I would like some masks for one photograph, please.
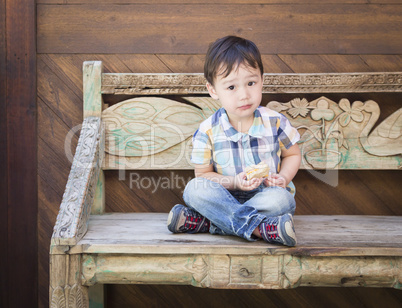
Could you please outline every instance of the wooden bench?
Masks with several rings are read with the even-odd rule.
[[[279,245],[271,245],[262,241],[250,242],[236,237],[205,234],[171,234],[166,227],[167,213],[105,213],[105,185],[103,170],[172,169],[193,169],[189,160],[191,145],[191,136],[200,123],[220,106],[208,96],[202,74],[124,74],[102,73],[102,62],[85,62],[83,67],[84,97],[84,122],[52,238],[50,252],[50,303],[56,307],[88,307],[89,302],[101,306],[103,302],[103,284],[182,284],[212,288],[259,288],[274,289],[304,286],[357,286],[402,288],[402,217],[378,216],[295,216],[295,226],[298,238],[298,245],[291,248]],[[265,74],[263,92],[268,93],[297,93],[300,97],[287,102],[268,102],[269,107],[285,114],[302,135],[300,146],[303,153],[302,168],[312,169],[401,169],[401,150],[402,107],[372,130],[381,112],[375,101],[349,102],[346,97],[336,103],[323,96],[313,101],[302,99],[305,93],[342,93],[377,92],[402,92],[402,73],[355,73],[350,74]],[[135,97],[110,106],[103,105],[103,94],[128,95]],[[178,95],[185,95],[181,100],[173,99]]]

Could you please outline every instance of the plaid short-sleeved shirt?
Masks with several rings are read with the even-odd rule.
[[[200,124],[199,128],[195,133],[193,137],[193,147],[191,161],[196,164],[206,165],[213,164],[214,171],[220,174],[225,175],[234,176],[243,171],[248,165],[257,164],[263,161],[270,166],[270,172],[275,173],[279,172],[280,168],[280,162],[281,148],[289,148],[300,140],[300,136],[296,129],[292,127],[288,119],[281,114],[265,107],[260,106],[255,110],[253,123],[247,134],[238,132],[230,123],[226,112],[224,108],[220,108],[211,116]]]

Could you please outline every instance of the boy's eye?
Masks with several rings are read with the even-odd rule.
[[[253,81],[252,81],[248,83],[248,86],[252,86],[256,83]]]
[[[229,86],[228,89],[230,90],[234,90],[234,86],[232,85],[233,86]]]

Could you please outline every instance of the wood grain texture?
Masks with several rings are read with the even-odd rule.
[[[0,198],[0,245],[4,252],[0,256],[0,273],[6,273],[8,266],[7,251],[8,241],[7,237],[8,223],[8,219],[7,215],[8,209],[8,168],[7,164],[8,162],[7,151],[4,149],[7,149],[7,105],[3,103],[0,106],[0,131],[2,132],[0,135],[0,158],[0,170],[3,170],[0,174],[0,194],[3,198]],[[6,103],[7,91],[6,65],[7,61],[6,52],[7,48],[6,43],[6,16],[5,12],[6,4],[6,0],[0,0],[0,101]],[[0,275],[0,306],[4,307],[8,307],[8,297],[6,289],[7,288],[8,280],[7,275]]]
[[[379,298],[388,308],[399,308],[402,301],[402,295],[400,290],[373,288],[327,288],[321,287],[309,288],[307,287],[288,290],[237,290],[209,289],[195,288],[191,286],[182,286],[162,285],[158,286],[150,285],[110,285],[108,288],[107,304],[116,307],[138,307],[142,308],[157,307],[167,308],[172,307],[179,307],[185,305],[192,307],[259,307],[263,306],[276,307],[310,307],[317,308],[325,306],[328,307],[343,307],[347,308],[366,307],[374,308],[378,303]]]
[[[246,256],[218,254],[210,254],[202,255],[190,253],[191,254],[149,255],[145,254],[127,255],[106,254],[84,255],[83,264],[83,285],[90,286],[97,283],[106,284],[172,284],[189,285],[222,289],[288,289],[302,286],[375,287],[391,287],[400,288],[400,279],[398,275],[400,264],[400,258],[390,257],[368,257],[360,258],[341,256],[343,257],[303,257],[290,255],[276,256],[263,256],[250,254]]]
[[[38,54],[39,72],[45,70],[49,76],[54,75],[62,79],[64,84],[75,90],[77,95],[82,99],[82,65],[84,61],[102,61],[104,65],[103,69],[105,73],[123,72],[128,73],[203,73],[205,50],[201,53],[193,54],[127,54],[123,53],[117,54],[70,54],[66,53],[46,54]],[[261,54],[266,73],[332,73],[375,72],[395,72],[402,71],[402,55],[398,53],[393,55],[379,54],[361,54],[357,55],[339,54],[327,54],[311,55],[295,54],[291,55],[279,54]],[[309,68],[313,63],[318,64],[313,67]]]
[[[59,206],[55,207],[55,204],[59,204],[62,197],[63,190],[60,194],[51,188],[40,176],[38,179],[38,203],[40,206],[38,209],[38,247],[42,248],[38,250],[38,272],[40,273],[38,283],[39,292],[38,297],[39,307],[44,307],[49,301],[49,249],[43,249],[46,247],[50,247],[50,239],[49,234],[52,234],[56,215],[57,217]]]
[[[83,69],[83,108],[84,118],[92,116],[95,117],[100,117],[102,112],[103,102],[101,92],[102,63],[103,62],[97,61],[90,62],[84,62]]]
[[[311,173],[311,170],[300,170],[294,179],[294,183],[297,189],[296,198],[296,214],[303,215],[308,215],[313,213],[319,215],[389,215],[402,216],[402,208],[401,204],[402,196],[402,192],[399,188],[402,178],[402,174],[399,170],[389,171],[378,171],[368,170],[356,171],[344,170],[340,172],[335,170],[324,173],[326,177],[319,180],[319,174]],[[322,180],[326,179],[327,183]]]
[[[114,253],[123,254],[203,254],[262,255],[266,254],[273,255],[291,254],[299,256],[400,256],[402,252],[402,217],[357,215],[295,215],[294,219],[298,242],[296,246],[291,248],[267,243],[263,241],[251,242],[232,236],[215,236],[208,233],[202,234],[173,234],[166,228],[167,214],[163,213],[108,213],[103,215],[95,215],[90,217],[87,234],[69,251],[70,255],[84,253],[93,254],[110,254]],[[329,241],[332,234],[338,234]],[[147,232],[150,228],[154,232]],[[377,236],[381,234],[389,236]]]
[[[401,61],[400,55],[338,55],[334,54],[316,55],[283,55],[277,55],[283,62],[287,64],[290,69],[295,72],[305,73],[320,72],[367,72],[392,71],[392,68],[399,67],[398,63]],[[398,72],[401,69],[397,69]]]
[[[6,1],[2,3],[1,11],[5,8],[5,24],[1,31],[6,44],[5,53],[0,56],[6,56],[5,71],[1,70],[1,74],[5,73],[6,83],[6,89],[5,100],[0,103],[6,106],[6,126],[7,144],[1,151],[7,151],[7,165],[0,167],[5,167],[7,176],[6,191],[7,245],[1,249],[7,256],[7,268],[1,273],[7,278],[6,296],[6,303],[11,307],[35,307],[37,303],[38,286],[37,282],[38,274],[38,263],[37,218],[38,209],[37,204],[38,189],[37,184],[37,164],[36,89],[36,44],[35,1],[28,0]]]
[[[55,64],[50,57],[45,56],[45,57],[38,58],[38,98],[47,105],[50,110],[55,113],[55,116],[65,123],[65,125],[71,129],[75,126],[82,123],[83,116],[82,103],[82,77],[75,77],[79,71],[82,76],[82,72],[80,69],[76,69],[71,63],[62,58],[60,63]]]
[[[102,113],[103,104],[103,100],[101,92],[102,62],[100,61],[89,61],[83,63],[83,113],[84,119],[91,116],[100,117]],[[105,207],[105,195],[104,174],[101,169],[99,172],[99,177],[97,180],[96,188],[94,197],[94,201],[91,207],[91,214],[103,214]],[[99,151],[104,151],[103,146]]]
[[[186,183],[194,177],[194,172],[189,170],[185,171],[166,171],[160,170],[156,171],[142,170],[137,171],[128,171],[124,173],[120,173],[115,171],[105,171],[106,175],[106,185],[108,188],[106,191],[106,204],[107,208],[106,212],[165,212],[169,212],[172,206],[178,203],[183,203],[182,194],[184,190]]]
[[[296,247],[288,248],[259,241],[251,242],[232,236],[214,236],[210,234],[171,234],[166,227],[167,214],[147,213],[115,213],[91,217],[87,233],[81,241],[68,252],[73,255],[83,253],[83,285],[114,283],[161,283],[188,284],[201,287],[224,288],[291,288],[299,286],[356,286],[391,287],[400,288],[402,257],[402,217],[366,216],[295,216],[295,226],[298,236],[298,243]]]
[[[185,0],[187,1],[179,0],[169,0],[168,2],[172,4],[183,4],[196,3],[215,4],[220,3],[225,4],[229,3],[234,4],[270,4],[275,3],[290,4],[323,3],[334,3],[334,0]],[[117,4],[131,4],[142,3],[155,4],[166,3],[166,1],[160,0],[100,0],[102,1],[94,0],[38,0],[37,3],[46,4],[85,4],[94,3]],[[363,4],[368,3],[367,0],[342,0],[337,3]],[[395,0],[370,0],[370,3],[395,3]]]
[[[49,307],[54,308],[65,308],[63,307],[74,308],[89,307],[88,287],[82,286],[80,276],[81,278],[81,261],[82,257],[79,255],[74,256],[62,255],[54,255],[50,257],[50,283],[49,287],[50,299]]]
[[[174,5],[154,4],[151,11],[148,5],[139,4],[125,5],[38,5],[37,9],[38,53],[205,53],[209,44],[217,38],[229,34],[241,35],[250,39],[256,43],[263,54],[320,54],[324,53],[341,54],[398,54],[402,47],[400,36],[402,7],[398,5],[373,5],[369,4],[359,5],[340,4],[270,5],[234,5],[214,4],[212,10],[219,12],[219,18],[212,14],[210,6],[196,4]],[[103,44],[105,37],[109,43]]]

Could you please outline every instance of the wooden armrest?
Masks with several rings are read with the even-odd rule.
[[[100,117],[88,117],[83,122],[82,129],[66,187],[60,207],[52,237],[51,245],[75,245],[85,234],[87,230],[88,220],[94,198],[96,186],[103,158],[104,138],[103,126]]]

